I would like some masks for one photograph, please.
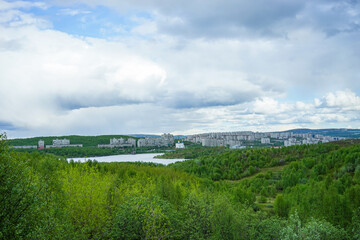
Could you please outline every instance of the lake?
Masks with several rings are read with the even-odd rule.
[[[148,153],[146,154],[125,155],[118,155],[104,156],[98,157],[78,158],[69,158],[69,160],[72,159],[76,161],[84,162],[88,160],[95,160],[99,162],[150,162],[168,165],[168,164],[186,160],[187,159],[157,159],[153,157],[156,156],[161,155],[163,154],[155,153]]]

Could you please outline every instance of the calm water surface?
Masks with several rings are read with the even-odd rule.
[[[88,160],[95,160],[99,162],[149,162],[158,163],[166,165],[176,162],[180,161],[184,161],[186,159],[157,159],[153,157],[156,156],[161,155],[163,154],[155,153],[151,153],[149,154],[145,154],[125,155],[118,155],[106,156],[98,157],[78,158],[69,158],[75,161],[77,161],[84,162]]]

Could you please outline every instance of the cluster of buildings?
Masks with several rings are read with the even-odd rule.
[[[54,148],[71,147],[83,147],[83,145],[81,144],[70,144],[70,140],[63,138],[65,139],[56,139],[52,141],[52,145],[46,145],[46,148]],[[42,147],[43,149],[45,145],[43,140],[39,140],[38,145],[41,150]]]
[[[271,142],[269,137],[262,137],[261,140],[261,144],[270,144]]]
[[[46,145],[45,147],[45,143],[43,140],[39,140],[38,143],[38,145],[31,145],[15,146],[11,146],[11,148],[18,149],[39,149],[50,148],[73,147],[83,147],[83,145],[81,144],[70,144],[70,140],[63,138],[65,139],[58,139],[52,140],[52,145]]]
[[[265,137],[267,136],[261,133],[254,133],[250,131],[243,131],[241,132],[227,132],[209,133],[199,134],[187,136],[186,140],[189,141],[200,144],[201,142],[202,146],[212,147],[223,146],[228,146],[232,148],[236,146],[240,147],[243,143],[245,141],[255,141],[256,139],[260,139]]]
[[[137,140],[133,138],[124,139],[124,138],[117,139],[115,138],[110,139],[110,144],[99,144],[98,147],[100,148],[104,148],[125,147],[166,147],[173,146],[174,144],[174,136],[170,134],[164,134],[159,137],[150,137],[142,138]]]
[[[232,140],[212,138],[204,138],[200,140],[202,141],[201,142],[202,146],[212,147],[223,146],[229,146],[231,147],[236,145],[240,145],[243,143],[240,141],[236,140]]]
[[[121,147],[166,147],[173,146],[174,144],[174,136],[171,134],[167,134],[165,133],[159,137],[148,137],[142,138],[137,140],[133,138],[128,138],[127,140],[123,138],[117,139],[116,138],[110,139],[110,144],[99,144],[98,147],[108,148]],[[182,143],[176,143],[176,148],[184,148],[184,144]]]
[[[240,131],[238,132],[228,132],[206,133],[186,136],[186,140],[207,147],[217,147],[222,146],[229,147],[233,149],[240,149],[249,146],[261,145],[266,146],[289,146],[305,144],[316,144],[320,142],[324,143],[346,139],[343,137],[339,137],[325,136],[320,134],[302,133],[294,133],[290,131],[286,132],[262,132]],[[99,144],[98,148],[137,147],[166,147],[175,146],[175,148],[185,148],[184,143],[180,142],[174,144],[174,136],[168,132],[158,137],[148,137],[137,139],[129,137],[130,138],[111,138],[109,144]],[[70,147],[83,147],[83,144],[71,144],[69,139],[63,138],[65,139],[56,139],[52,140],[52,145],[45,145],[43,140],[38,140],[38,145],[20,146],[14,146],[11,148],[21,148],[25,149],[34,148],[34,149]]]
[[[136,140],[137,139],[131,138],[126,139],[122,138],[118,139],[114,138],[110,139],[110,144],[99,144],[98,147],[100,148],[104,148],[125,147],[166,147],[173,146],[174,144],[174,136],[171,134],[165,134],[165,133],[159,137],[147,137]],[[175,145],[181,148],[181,146]]]
[[[174,136],[171,134],[164,134],[159,137],[148,137],[141,139],[140,138],[137,142],[137,146],[140,147],[157,147],[166,146],[164,147],[173,146],[174,144]]]
[[[309,136],[309,134],[294,134],[294,136],[285,140],[284,142],[284,146],[289,146],[306,144],[310,144],[325,143],[334,141],[343,140],[346,138],[342,137],[336,137],[319,135],[317,134],[318,135]]]
[[[242,148],[242,145],[255,145],[255,143],[265,145],[272,145],[276,142],[280,142],[284,144],[284,146],[288,146],[306,144],[315,144],[321,142],[323,143],[345,139],[346,138],[337,137],[325,136],[318,134],[312,134],[308,133],[302,134],[298,134],[291,132],[265,132],[267,133],[260,132],[243,131],[239,132],[229,132],[207,133],[193,135],[187,136],[186,140],[198,144],[202,144],[202,146],[210,147],[227,146],[231,148]]]
[[[128,147],[165,147],[174,146],[174,136],[171,134],[164,134],[159,137],[150,137],[142,138],[137,140],[134,138],[111,138],[109,144],[99,144],[98,147],[101,148],[105,148]],[[52,140],[52,145],[46,145],[45,147],[45,143],[43,140],[39,140],[37,145],[13,146],[10,147],[17,149],[38,149],[51,148],[74,147],[83,147],[83,144],[71,144],[69,139],[63,138],[65,139],[56,139]],[[177,143],[176,146],[178,148],[184,148],[184,143]]]
[[[98,147],[101,148],[106,148],[123,147],[131,147],[136,146],[136,139],[132,138],[125,139],[123,138],[118,139],[114,138],[110,139],[110,144],[99,144]]]

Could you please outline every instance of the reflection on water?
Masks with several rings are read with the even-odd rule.
[[[155,156],[162,155],[158,153],[151,153],[149,154],[145,154],[125,155],[118,155],[106,156],[98,157],[78,158],[71,158],[68,160],[72,159],[76,161],[84,162],[88,160],[95,160],[99,162],[149,162],[158,163],[166,165],[176,162],[180,161],[184,161],[186,159],[157,159],[153,157]]]

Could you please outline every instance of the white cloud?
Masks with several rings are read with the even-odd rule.
[[[298,100],[295,104],[295,109],[298,111],[305,111],[313,109],[314,105],[313,104],[309,104],[299,101]],[[316,100],[313,101],[316,102]]]
[[[0,121],[10,121],[15,125],[20,127],[29,128],[47,125],[52,125],[51,116],[66,114],[68,110],[81,107],[121,105],[145,102],[154,102],[158,96],[161,96],[166,77],[166,73],[161,67],[149,60],[127,51],[122,44],[113,43],[96,39],[78,39],[66,34],[50,30],[44,31],[31,27],[23,27],[15,30],[2,27],[1,31],[6,34],[8,41],[17,41],[19,48],[11,50],[2,51],[0,57],[0,70],[1,74],[0,91],[1,96],[7,101],[0,101]]]
[[[328,107],[335,107],[340,108],[346,110],[360,110],[360,97],[355,95],[355,93],[349,90],[345,90],[347,91],[337,91],[334,93],[328,93],[324,98],[324,104]]]
[[[317,107],[321,106],[322,103],[320,99],[316,98],[314,100],[314,105]]]
[[[283,130],[287,128],[302,127],[359,125],[360,99],[355,93],[359,91],[358,68],[360,61],[359,55],[354,53],[359,47],[357,31],[344,31],[345,19],[356,20],[358,11],[350,11],[350,19],[342,14],[340,27],[334,22],[328,25],[340,32],[331,35],[322,20],[328,20],[332,8],[310,10],[313,3],[290,3],[282,5],[280,0],[268,11],[269,15],[254,22],[248,21],[264,9],[249,3],[254,9],[238,18],[239,8],[234,8],[227,17],[228,7],[240,5],[249,6],[245,1],[231,2],[219,7],[221,0],[204,8],[202,1],[191,3],[194,8],[188,7],[189,2],[169,2],[161,4],[157,1],[83,1],[93,7],[99,4],[103,4],[119,10],[120,15],[130,10],[147,12],[150,16],[144,17],[130,14],[131,21],[138,24],[134,26],[111,25],[111,27],[104,26],[104,34],[110,30],[120,35],[106,39],[78,37],[52,29],[51,17],[47,20],[22,10],[37,7],[47,8],[46,4],[29,2],[5,2],[0,0],[0,93],[5,101],[0,101],[0,125],[22,129],[23,133],[35,132],[50,133],[102,133],[184,131],[189,133],[197,131],[260,130]],[[63,14],[74,15],[88,13],[74,10],[73,1],[59,1]],[[288,89],[298,90],[293,96]],[[346,6],[340,14],[349,10]]]
[[[152,35],[157,33],[157,31],[158,31],[156,22],[154,20],[150,20],[145,18],[133,17],[132,20],[133,21],[137,23],[138,25],[131,29],[131,33],[137,35]]]
[[[281,104],[277,101],[274,99],[266,97],[265,97],[261,99],[256,99],[253,105],[253,111],[256,113],[266,114],[269,115],[282,113],[287,112],[292,110],[293,108],[294,107],[289,104]]]
[[[73,9],[67,8],[65,9],[61,9],[58,14],[59,15],[66,15],[73,16],[80,15],[89,14],[92,12],[90,11],[86,11],[77,9]]]

